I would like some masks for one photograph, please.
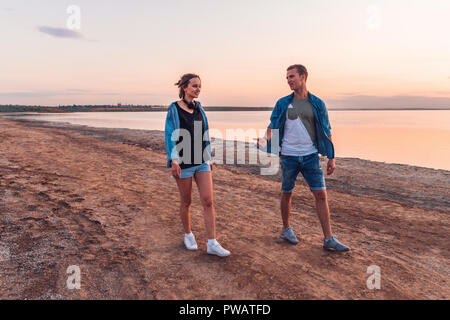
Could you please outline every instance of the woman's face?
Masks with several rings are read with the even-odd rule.
[[[189,96],[193,98],[198,98],[199,95],[201,90],[201,80],[198,78],[191,78],[189,82],[187,87],[183,90],[185,90],[185,95],[186,97]]]

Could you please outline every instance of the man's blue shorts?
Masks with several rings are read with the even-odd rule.
[[[181,170],[180,178],[187,178],[192,177],[198,172],[207,172],[211,171],[211,169],[209,163],[206,162],[200,165],[199,165],[184,169]]]
[[[288,156],[282,155],[280,156],[282,172],[282,193],[291,193],[295,187],[296,180],[299,173],[301,172],[311,191],[316,190],[325,190],[326,188],[323,172],[321,167],[318,153],[314,153],[306,156]]]

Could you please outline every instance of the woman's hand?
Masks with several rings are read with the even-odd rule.
[[[173,160],[171,162],[171,172],[172,176],[176,179],[180,179],[181,169],[177,161]]]

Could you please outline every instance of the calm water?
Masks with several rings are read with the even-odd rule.
[[[438,169],[450,170],[450,110],[412,111],[329,111],[332,132],[337,157],[353,157],[391,163],[397,163],[414,165]],[[96,127],[121,128],[152,130],[164,130],[165,112],[90,112],[86,113],[56,114],[39,114],[25,117],[49,121],[65,122]],[[207,112],[211,130],[211,136],[218,138],[231,139],[235,136],[239,141],[251,140],[263,133],[269,122],[271,111],[215,112]],[[231,135],[230,129],[243,129],[240,133],[236,131]]]

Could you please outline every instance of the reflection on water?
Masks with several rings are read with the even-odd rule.
[[[438,169],[450,170],[450,130],[426,128],[388,127],[358,127],[354,128],[348,127],[336,127],[333,132],[337,157],[355,157],[390,163],[408,164],[413,165]]]
[[[407,164],[440,169],[450,170],[450,110],[414,111],[382,111],[329,111],[333,137],[337,157],[354,157],[382,162]],[[164,130],[166,112],[91,112],[89,113],[54,114],[41,114],[26,117],[42,120],[64,122],[97,127],[122,128],[153,130]],[[222,112],[211,112],[207,113],[212,132],[210,136],[227,139],[227,130],[234,130],[229,138],[236,136],[239,140],[247,140],[251,142],[264,131],[268,124],[271,112],[264,111]],[[241,128],[241,132],[234,131]]]

